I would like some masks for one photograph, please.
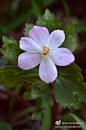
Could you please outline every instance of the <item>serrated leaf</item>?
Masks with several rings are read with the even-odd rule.
[[[32,68],[34,69],[27,70],[23,70],[16,66],[7,66],[9,67],[4,67],[0,69],[0,84],[4,84],[4,86],[6,89],[9,88],[17,87],[15,86],[21,83],[22,83],[26,90],[23,95],[23,96],[26,100],[30,99],[34,99],[39,97],[40,96],[45,92],[48,87],[48,86],[45,82],[41,81],[41,80],[38,73],[38,67]]]
[[[17,41],[13,38],[11,37],[9,38],[5,36],[2,37],[2,42],[4,43],[3,47],[4,46],[10,43],[16,43]]]
[[[86,99],[86,84],[83,83],[83,78],[81,74],[81,70],[80,69],[76,64],[72,63],[73,64],[63,67],[58,67],[58,71],[59,75],[54,85],[54,93],[56,101],[60,103],[60,105],[62,105],[65,109],[65,107],[78,109],[79,107],[79,100],[84,101],[85,103]]]
[[[37,21],[36,22],[37,25],[40,26],[48,28],[48,29],[51,33],[51,28],[53,25],[52,24],[54,20],[54,15],[55,14],[51,13],[47,8],[43,16],[39,16]]]
[[[74,118],[81,127],[83,130],[86,130],[86,122],[74,114],[71,113],[70,115]]]
[[[16,66],[6,66],[8,67],[4,67],[0,69],[0,85],[3,81],[3,84],[5,84],[5,88],[8,88],[15,87],[15,85],[18,85],[16,84],[21,83],[28,80],[28,83],[30,79],[30,81],[33,80],[35,82],[37,79],[38,77],[39,79],[38,75],[38,71],[34,69],[36,68],[30,70],[24,71],[26,70],[23,70]],[[36,80],[35,78],[36,77]]]
[[[76,47],[77,40],[76,31],[76,24],[68,24],[63,27],[63,23],[61,21],[59,17],[56,18],[56,20],[53,13],[51,13],[47,8],[43,16],[39,16],[37,21],[36,22],[37,25],[39,26],[46,27],[49,31],[50,33],[55,30],[60,29],[60,30],[64,30],[65,36],[65,41],[64,42],[61,46],[61,47],[68,48],[70,50],[72,51],[70,52],[74,52],[74,51]]]
[[[42,123],[42,127],[41,130],[50,130],[51,122],[51,110],[50,101],[48,101],[47,104],[44,115]]]
[[[4,44],[5,45],[8,43],[9,39],[8,37],[4,36],[2,37],[2,41]]]
[[[26,23],[25,25],[24,32],[23,32],[25,36],[25,37],[29,37],[28,33],[30,29],[31,30],[33,28],[33,24],[30,24]]]
[[[65,34],[65,40],[63,44],[62,43],[61,47],[69,48],[68,49],[72,51],[70,52],[74,52],[74,51],[76,47],[77,40],[76,31],[76,24],[69,24],[71,25],[68,24],[66,25],[65,25],[63,29]]]
[[[53,12],[52,14],[47,8],[43,16],[39,16],[37,21],[36,22],[37,25],[39,26],[46,27],[49,31],[50,32],[51,32],[57,29],[63,29],[63,24],[61,22],[60,18],[58,17],[55,19]]]
[[[20,54],[23,52],[25,52],[19,48],[19,44],[14,40],[16,39],[11,38],[13,37],[8,38],[4,36],[3,39],[2,39],[4,44],[2,45],[1,52],[3,54],[3,58],[10,62],[11,63],[15,65],[17,65],[19,53]]]
[[[59,29],[61,29],[62,31],[63,27],[63,23],[61,23],[60,17],[58,17],[53,21],[52,26],[52,31]]]
[[[12,37],[11,36],[9,42],[12,43],[16,43],[16,40]]]

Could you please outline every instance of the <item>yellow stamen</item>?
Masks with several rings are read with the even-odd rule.
[[[46,57],[46,55],[49,55],[49,50],[51,50],[47,47],[43,46],[43,52],[42,50],[41,54],[44,59],[48,59]]]

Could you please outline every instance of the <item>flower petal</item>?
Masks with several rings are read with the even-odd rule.
[[[50,58],[48,55],[46,60],[43,58],[41,61],[39,69],[39,75],[41,79],[47,83],[52,83],[57,77],[57,71],[56,67],[54,63]]]
[[[65,66],[71,64],[73,61],[74,63],[75,57],[74,56],[69,49],[65,48],[57,48],[56,50],[52,50],[49,55],[50,57],[56,65],[63,66]]]
[[[51,50],[54,49],[55,49],[61,45],[64,41],[65,39],[65,35],[63,30],[54,30],[49,36],[48,38],[47,45]]]
[[[20,54],[18,58],[18,65],[21,69],[26,70],[33,68],[38,65],[41,61],[41,55],[39,54],[30,54],[27,52]]]
[[[29,32],[29,37],[35,41],[40,47],[43,47],[43,45],[46,45],[48,37],[49,37],[49,33],[47,28],[46,27],[34,26]]]
[[[19,44],[20,42],[20,48],[23,50],[30,52],[35,52],[33,53],[37,52],[41,52],[42,50],[42,48],[38,45],[31,39],[26,37],[23,37],[21,38]]]

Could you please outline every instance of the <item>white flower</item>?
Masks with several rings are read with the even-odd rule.
[[[74,56],[69,49],[65,48],[57,48],[64,42],[65,38],[65,35],[63,30],[54,30],[49,36],[49,32],[47,28],[38,26],[34,26],[29,32],[29,38],[25,37],[22,37],[20,41],[20,48],[26,52],[23,53],[19,55],[18,60],[18,65],[21,69],[26,70],[33,68],[39,64],[40,64],[39,69],[39,75],[41,79],[47,83],[51,83],[57,78],[58,74],[57,68],[56,68],[55,64],[59,66],[66,66],[70,64],[75,60]]]

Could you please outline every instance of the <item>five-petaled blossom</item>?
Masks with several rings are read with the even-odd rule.
[[[47,28],[46,27],[34,26],[29,32],[29,38],[27,37],[23,37],[21,38],[19,44],[20,42],[20,48],[26,52],[23,53],[19,55],[18,60],[18,65],[21,69],[26,70],[33,68],[39,64],[40,64],[39,69],[39,75],[41,79],[47,83],[51,83],[57,78],[58,74],[58,73],[57,69],[55,65],[62,66],[66,66],[70,64],[75,60],[74,56],[69,49],[60,47],[61,48],[57,48],[64,42],[65,38],[65,35],[63,30],[54,30],[49,36],[49,32]]]

